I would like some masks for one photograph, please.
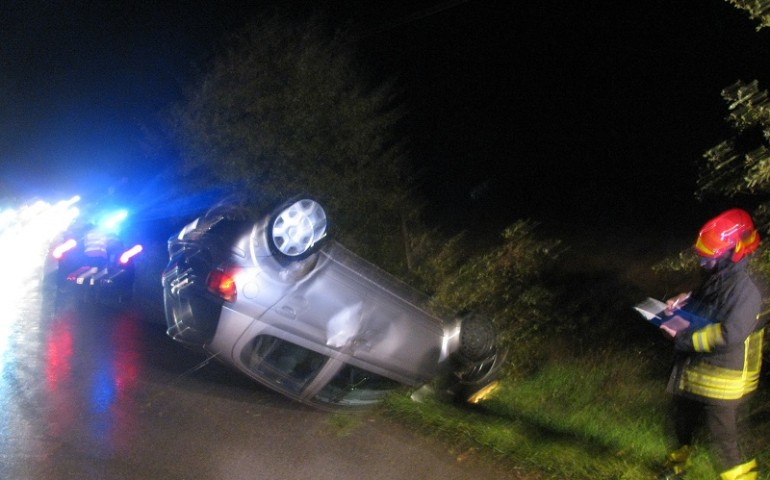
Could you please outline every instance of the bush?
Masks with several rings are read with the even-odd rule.
[[[412,239],[413,274],[420,285],[432,294],[435,303],[456,312],[477,312],[490,318],[498,328],[500,344],[510,352],[508,374],[518,369],[526,369],[540,350],[539,344],[549,336],[544,333],[559,329],[553,321],[553,298],[543,279],[550,267],[557,258],[561,241],[554,239],[546,239],[536,231],[536,224],[521,220],[504,229],[501,243],[478,254],[468,253],[480,250],[472,248],[473,242],[466,233],[461,233],[444,242],[433,232],[422,234]]]

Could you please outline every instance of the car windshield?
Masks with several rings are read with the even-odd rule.
[[[315,400],[320,403],[344,406],[364,406],[381,401],[386,394],[402,385],[395,381],[348,364],[344,366],[326,386],[316,395]]]
[[[242,361],[250,370],[271,381],[294,394],[299,394],[307,383],[312,380],[327,361],[328,357],[295,344],[267,335],[261,335],[252,340],[242,353]]]

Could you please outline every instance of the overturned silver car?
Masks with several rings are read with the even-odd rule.
[[[368,406],[381,400],[390,390],[407,386],[416,388],[434,381],[456,399],[474,401],[493,386],[501,360],[494,330],[487,320],[478,316],[448,317],[429,310],[426,297],[328,238],[326,211],[312,198],[298,197],[257,218],[250,218],[232,204],[219,205],[193,221],[168,240],[169,261],[162,278],[168,335],[175,340],[213,356],[276,391],[301,402],[323,408]]]

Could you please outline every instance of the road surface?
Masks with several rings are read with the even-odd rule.
[[[297,404],[256,384],[241,375],[181,347],[166,337],[160,304],[140,297],[127,308],[85,306],[59,295],[41,280],[46,243],[34,221],[6,224],[0,233],[0,265],[4,266],[0,289],[0,478],[8,480],[159,479],[220,479],[449,480],[522,478],[513,469],[492,463],[475,454],[460,462],[459,455],[444,444],[394,424],[372,412],[350,416],[319,411]]]

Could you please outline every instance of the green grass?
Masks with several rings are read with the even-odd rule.
[[[672,434],[668,429],[669,396],[664,393],[665,379],[658,366],[645,359],[616,352],[603,352],[547,364],[527,378],[516,381],[505,381],[493,397],[476,407],[454,405],[432,399],[417,403],[404,396],[393,396],[385,405],[385,413],[424,431],[428,431],[454,443],[476,446],[492,458],[529,469],[536,478],[573,479],[654,479],[662,460],[672,443]],[[770,450],[767,445],[768,421],[755,414],[756,424],[753,449],[757,452],[765,480],[769,478]],[[685,478],[694,480],[718,478],[708,448],[697,449],[693,468]],[[755,409],[767,396],[754,400]]]

